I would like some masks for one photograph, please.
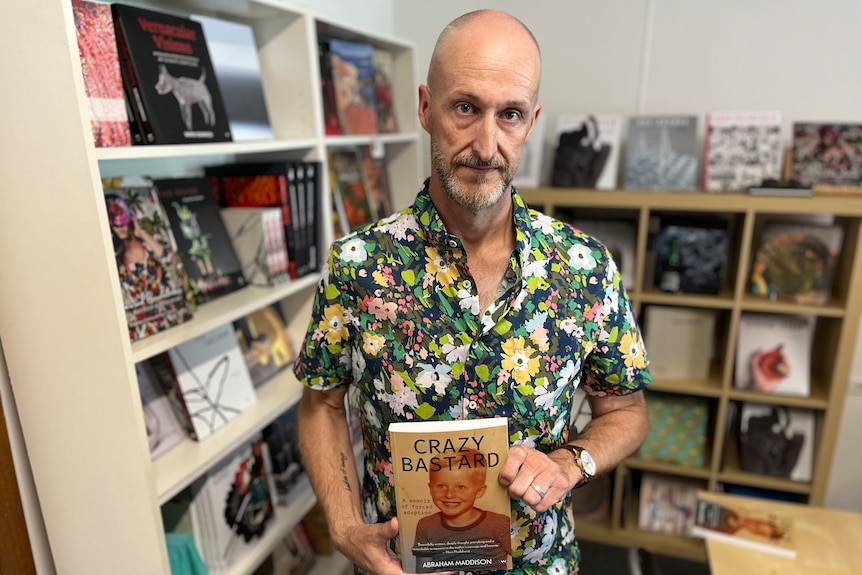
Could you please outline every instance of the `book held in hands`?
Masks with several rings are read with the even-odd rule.
[[[391,423],[389,430],[403,571],[410,573],[428,573],[466,570],[471,571],[511,569],[511,500],[507,490],[497,479],[508,452],[508,420],[503,418],[464,420]]]

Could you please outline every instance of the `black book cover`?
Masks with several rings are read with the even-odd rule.
[[[124,81],[131,90],[134,112],[147,133],[147,143],[171,144],[232,141],[228,119],[200,23],[189,19],[120,4],[112,4]]]
[[[242,270],[222,221],[219,207],[206,178],[155,179],[160,200],[167,214],[182,258],[197,299],[201,303],[231,292],[245,285]]]

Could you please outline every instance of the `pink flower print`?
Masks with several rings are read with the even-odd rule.
[[[368,310],[376,319],[381,320],[387,319],[391,322],[395,322],[397,306],[394,302],[383,302],[382,298],[374,298],[369,303]]]

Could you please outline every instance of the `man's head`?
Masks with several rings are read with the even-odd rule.
[[[485,454],[476,450],[469,450],[459,453],[457,458],[453,460],[452,466],[430,471],[429,476],[429,490],[434,503],[446,518],[457,517],[473,509],[475,501],[483,496],[486,490],[487,460]]]
[[[519,21],[510,15],[496,10],[481,10],[463,15],[449,24],[441,34],[433,52],[426,85],[419,88],[419,118],[431,137],[432,185],[439,185],[451,199],[475,213],[495,204],[508,189],[520,161],[522,146],[532,131],[541,107],[537,100],[541,73],[541,60],[538,46],[531,32]]]

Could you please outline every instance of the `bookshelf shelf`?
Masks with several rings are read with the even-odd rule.
[[[644,471],[703,481],[713,492],[726,485],[773,490],[813,505],[823,505],[853,352],[857,326],[862,310],[862,251],[859,244],[862,227],[862,197],[767,198],[738,194],[715,194],[700,192],[640,191],[602,191],[561,188],[520,190],[527,203],[550,214],[574,218],[615,215],[637,226],[634,286],[626,286],[638,316],[653,306],[673,306],[717,310],[715,348],[707,380],[674,380],[655,378],[649,390],[708,398],[711,406],[707,435],[706,467],[697,469],[643,461],[633,456],[623,462],[616,472],[609,525],[606,529],[579,528],[579,537],[600,542],[624,541],[647,550],[702,561],[706,558],[703,542],[630,528],[637,523],[638,479]],[[844,239],[829,304],[820,306],[768,300],[748,294],[749,271],[762,226],[768,220],[805,216],[831,220],[844,228]],[[812,355],[811,391],[808,397],[772,395],[734,389],[734,373],[737,331],[743,311],[816,317],[815,345]],[[655,217],[672,217],[675,222],[707,215],[722,217],[729,223],[730,242],[719,295],[668,294],[651,285],[653,224]],[[814,463],[812,481],[804,482],[746,472],[740,469],[735,420],[740,402],[756,402],[809,409],[815,411]]]
[[[386,150],[394,208],[407,207],[421,183],[420,127],[416,115],[416,52],[411,42],[320,19],[311,9],[276,0],[129,0],[129,4],[182,16],[197,14],[232,20],[251,26],[255,33],[263,88],[275,140],[108,149],[94,147],[70,0],[49,0],[48,5],[22,3],[0,23],[0,30],[11,46],[32,43],[33,22],[39,22],[40,34],[52,39],[22,58],[5,58],[2,71],[10,77],[27,77],[30,90],[4,93],[0,113],[2,125],[16,127],[2,134],[5,186],[23,193],[7,194],[0,215],[0,276],[14,279],[0,284],[0,333],[30,464],[54,564],[59,572],[84,575],[93,573],[170,574],[160,506],[297,401],[301,386],[288,369],[258,388],[257,404],[200,443],[188,439],[155,460],[150,459],[134,364],[267,305],[280,304],[296,337],[304,333],[318,277],[307,277],[273,288],[249,287],[199,307],[192,321],[133,344],[129,340],[100,178],[121,176],[200,177],[208,165],[240,161],[326,161],[328,146],[376,144]],[[317,37],[323,32],[366,41],[395,53],[393,89],[400,133],[334,139],[324,136]],[[314,502],[311,491],[300,505],[278,513],[276,523],[253,558],[236,567],[235,573],[250,573]],[[324,177],[320,201],[319,257],[323,258],[333,239],[331,189]]]

